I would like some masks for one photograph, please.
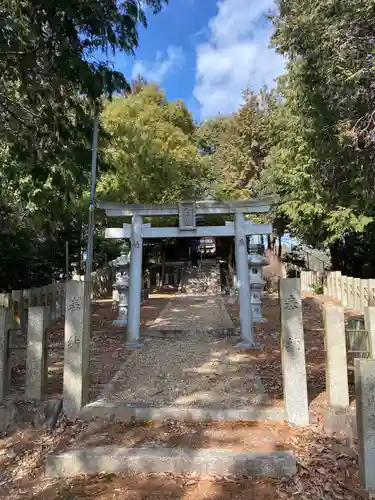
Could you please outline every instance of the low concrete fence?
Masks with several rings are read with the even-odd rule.
[[[302,271],[301,269],[300,273],[301,285],[301,290],[304,291],[311,291],[316,287],[323,283],[323,274],[319,272],[315,271]]]
[[[43,307],[48,305],[50,317],[49,319],[51,323],[64,315],[65,303],[65,281],[53,283],[45,286],[24,290],[14,290],[9,293],[0,293],[0,306],[9,310],[10,324],[10,329],[20,329],[27,331],[29,308],[39,306]]]
[[[324,309],[326,386],[328,401],[328,407],[324,423],[325,430],[336,435],[344,435],[350,439],[357,435],[358,439],[360,476],[363,488],[368,491],[375,491],[375,470],[373,465],[375,460],[374,416],[375,406],[375,307],[371,306],[364,308],[364,318],[350,318],[345,328],[344,306],[334,304],[326,304]],[[355,389],[356,409],[350,406],[349,396],[348,369],[354,370],[355,378]]]
[[[73,312],[83,313],[90,310],[89,303],[105,294],[112,289],[112,280],[111,269],[103,268],[92,273],[92,278],[86,287],[82,276],[74,276],[72,281],[55,282],[46,286],[25,290],[17,290],[10,293],[0,294],[0,403],[7,396],[10,390],[12,365],[14,351],[20,349],[26,352],[26,377],[25,396],[26,400],[42,400],[46,388],[48,371],[47,365],[48,355],[48,345],[47,330],[57,320],[64,317],[70,329],[72,319],[68,317]],[[86,318],[86,337],[89,330],[89,318]],[[64,342],[70,349],[71,335]],[[88,302],[84,302],[82,289],[87,297]],[[76,288],[82,296],[75,294]],[[68,329],[66,323],[64,329]]]
[[[343,305],[345,307],[364,313],[367,306],[375,306],[375,279],[365,279],[348,277],[344,275],[342,275],[340,271],[327,272],[324,281],[324,293],[340,301]]]
[[[50,323],[64,316],[65,306],[65,293],[66,281],[52,282],[51,284],[25,290],[14,290],[8,293],[0,293],[0,305],[10,310],[10,316],[11,320],[10,329],[18,329],[27,330],[29,308],[37,306],[48,306],[50,317],[49,319]],[[113,284],[112,269],[109,267],[105,267],[92,272],[92,291],[91,298],[95,300],[112,291],[112,282]],[[83,276],[74,276],[73,280],[83,280]]]
[[[368,306],[375,306],[375,279],[365,279],[348,277],[344,275],[339,271],[328,271],[323,274],[315,271],[300,271],[301,291],[312,291],[316,286],[323,285],[323,290],[324,294],[340,301],[344,307],[363,313]]]

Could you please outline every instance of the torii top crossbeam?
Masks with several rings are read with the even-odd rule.
[[[243,201],[192,201],[188,200],[180,203],[168,204],[123,204],[103,201],[99,201],[98,208],[105,210],[107,216],[113,216],[113,217],[138,215],[143,216],[168,216],[179,215],[181,204],[190,204],[194,203],[196,215],[211,214],[224,214],[247,213],[266,213],[270,210],[270,206],[275,201],[270,197],[264,197]]]

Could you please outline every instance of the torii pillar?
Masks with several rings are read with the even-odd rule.
[[[240,349],[248,349],[254,347],[254,340],[252,314],[251,304],[250,285],[248,266],[247,241],[246,225],[243,213],[235,213],[235,252],[236,260],[237,286],[239,290],[240,322],[240,334],[241,342],[235,346]]]
[[[130,349],[142,347],[140,340],[140,322],[141,300],[142,276],[142,250],[143,246],[142,229],[142,216],[138,215],[133,215],[132,219],[131,234],[131,246],[130,269],[129,294],[128,319],[127,331],[125,347]]]

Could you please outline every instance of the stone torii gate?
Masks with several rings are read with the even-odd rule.
[[[222,202],[216,201],[185,201],[173,204],[159,204],[131,205],[100,201],[99,208],[104,209],[107,216],[118,217],[132,217],[132,224],[124,224],[122,228],[107,228],[105,232],[105,238],[130,239],[131,243],[129,298],[127,335],[126,346],[130,348],[140,347],[140,321],[142,266],[142,250],[144,238],[167,238],[190,237],[194,238],[205,237],[234,236],[237,276],[237,286],[239,290],[240,318],[240,329],[241,341],[236,347],[243,348],[250,348],[254,346],[254,341],[248,266],[248,258],[246,240],[247,235],[266,235],[272,232],[272,224],[256,224],[245,220],[244,214],[259,213],[265,213],[269,211],[272,199],[268,197],[245,201]],[[224,226],[196,226],[196,216],[206,214],[234,214],[235,218],[234,224],[228,223]],[[149,224],[143,224],[143,217],[154,216],[179,216],[179,227],[153,227]]]

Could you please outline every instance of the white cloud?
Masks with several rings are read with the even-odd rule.
[[[134,65],[132,71],[132,78],[134,79],[141,75],[146,79],[153,82],[160,83],[172,72],[181,68],[184,64],[185,58],[182,48],[174,46],[169,46],[164,54],[162,51],[157,52],[155,60],[151,62],[149,61],[137,61]]]
[[[264,15],[275,9],[274,0],[219,0],[217,4],[219,13],[209,21],[209,39],[206,43],[197,45],[197,70],[194,94],[201,106],[201,118],[205,119],[218,113],[229,113],[236,110],[242,104],[242,91],[248,87],[258,90],[262,85],[272,86],[275,78],[283,72],[286,61],[273,50],[268,48],[272,31],[272,26],[264,20]]]

